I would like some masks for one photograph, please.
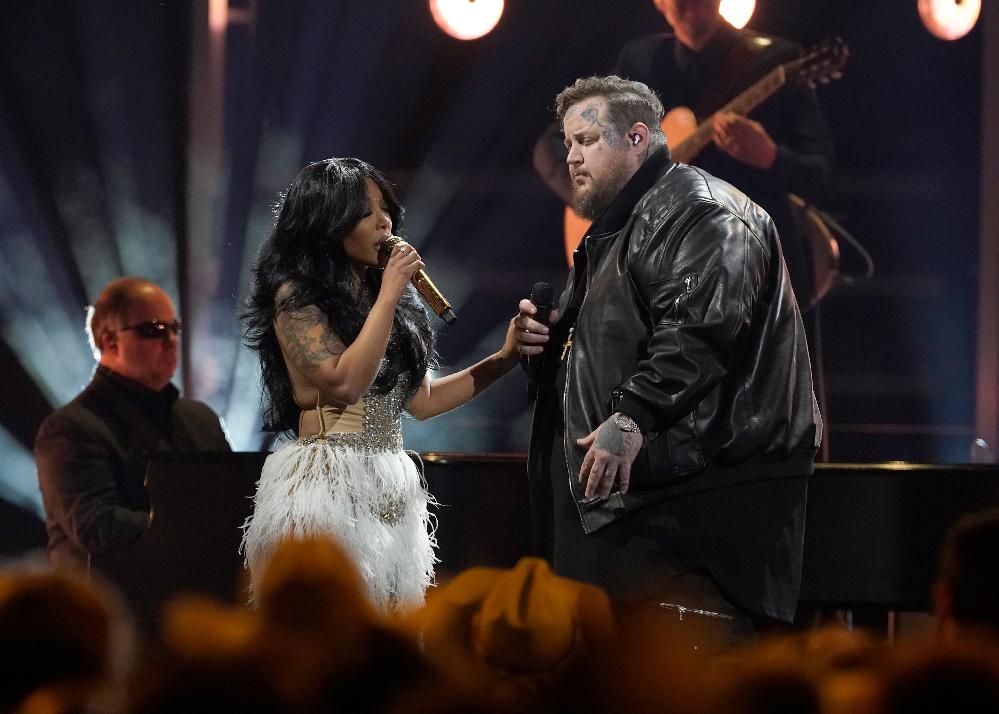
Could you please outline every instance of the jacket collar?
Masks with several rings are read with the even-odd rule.
[[[93,380],[107,386],[113,386],[138,400],[170,407],[179,397],[179,390],[171,383],[158,391],[153,390],[126,377],[103,365],[98,364],[95,369]]]
[[[98,365],[93,376],[92,384],[105,394],[118,395],[116,401],[123,408],[125,404],[156,424],[158,429],[169,431],[173,407],[179,396],[179,391],[171,382],[158,392],[148,388],[102,365]]]
[[[589,236],[599,236],[620,231],[627,222],[635,206],[645,193],[649,191],[658,180],[673,164],[668,147],[663,146],[650,155],[626,184],[612,202],[594,222],[588,232]]]
[[[706,45],[699,51],[691,50],[676,39],[674,45],[674,56],[678,66],[685,71],[689,71],[692,65],[699,70],[704,70],[718,67],[727,57],[733,45],[740,38],[740,31],[723,20],[719,20],[719,25]]]
[[[148,448],[155,451],[176,448],[173,408],[179,396],[177,388],[171,384],[158,391],[151,390],[102,365],[97,365],[92,380],[85,393],[102,405],[101,412],[116,414],[116,418],[130,425],[132,431],[141,435]]]

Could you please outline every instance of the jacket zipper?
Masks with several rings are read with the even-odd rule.
[[[564,349],[564,354],[566,361],[566,380],[563,398],[563,453],[565,460],[570,494],[574,494],[573,487],[573,481],[574,475],[571,471],[568,446],[569,408],[568,396],[570,391],[572,350],[575,325],[570,330]],[[577,325],[589,295],[588,284],[591,261],[588,258],[584,276],[584,286],[586,292],[576,316]],[[575,506],[582,522],[584,518],[583,513],[578,500],[573,496]],[[579,477],[577,472],[574,477]]]
[[[563,397],[563,453],[565,461],[568,478],[568,484],[570,491],[570,496],[574,494],[573,485],[573,481],[574,475],[570,467],[569,453],[567,444],[570,437],[568,433],[569,423],[568,413],[569,403],[568,397],[571,375],[570,371],[572,354],[571,345],[571,339],[567,343],[568,352],[566,356],[566,380]],[[582,511],[579,506],[577,499],[573,496],[573,500],[582,521],[583,516]],[[570,329],[570,339],[571,337],[573,328]],[[574,476],[578,477],[578,473]]]
[[[571,327],[566,340],[563,346],[563,350],[561,356],[560,361],[565,361],[568,355],[571,350],[575,326]]]

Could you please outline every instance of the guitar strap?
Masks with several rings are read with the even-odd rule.
[[[734,97],[743,84],[747,84],[750,74],[754,69],[764,48],[751,41],[753,36],[741,35],[731,48],[725,61],[722,71],[717,71],[711,81],[706,84],[691,107],[699,123],[709,117]]]

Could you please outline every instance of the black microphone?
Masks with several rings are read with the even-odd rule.
[[[449,325],[454,323],[458,319],[451,305],[432,281],[424,270],[420,269],[411,279],[412,283],[423,298],[434,311],[439,316]],[[397,236],[390,236],[382,242],[381,247],[386,260],[392,250],[402,239]]]
[[[536,282],[532,288],[529,299],[537,307],[537,312],[534,317],[535,320],[544,324],[547,326],[553,305],[553,290],[551,284],[546,282]]]
[[[536,282],[532,288],[529,299],[538,309],[533,319],[548,326],[550,314],[553,307],[553,290],[551,284],[544,282]],[[542,359],[532,363],[531,357],[527,357],[528,371],[528,402],[536,401],[538,386],[537,382],[540,376],[537,372]]]

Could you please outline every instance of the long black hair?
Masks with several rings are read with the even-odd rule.
[[[254,282],[243,317],[244,342],[259,355],[264,389],[264,429],[271,431],[291,431],[298,427],[299,410],[276,335],[275,318],[279,312],[314,305],[325,315],[331,329],[348,347],[358,335],[381,283],[381,271],[371,268],[364,270],[361,302],[357,300],[355,272],[341,242],[368,211],[367,178],[374,182],[382,192],[395,232],[402,223],[404,211],[392,186],[375,168],[357,158],[333,158],[309,164],[301,170],[284,196],[275,228],[261,249],[253,270]],[[418,388],[435,354],[435,337],[428,314],[414,288],[410,284],[397,305],[387,358],[372,387],[378,393],[390,392],[402,374],[408,374],[411,391]]]

